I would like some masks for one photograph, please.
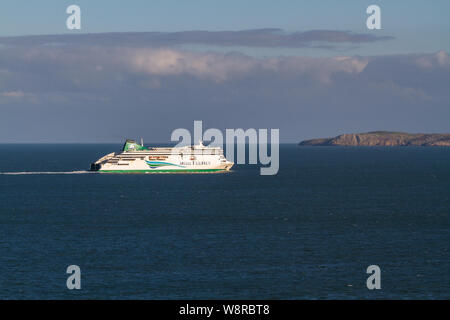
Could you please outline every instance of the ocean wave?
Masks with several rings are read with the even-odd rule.
[[[61,174],[65,175],[78,174],[87,174],[92,173],[94,172],[88,171],[75,171],[57,172],[59,171],[52,172],[48,172],[40,171],[42,172],[37,171],[39,172],[0,172],[1,175],[37,175],[41,174],[48,175],[56,175]]]

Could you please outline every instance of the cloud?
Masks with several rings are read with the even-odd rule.
[[[197,53],[168,49],[133,49],[128,51],[123,56],[124,60],[123,62],[130,65],[133,71],[153,75],[190,75],[202,78],[210,78],[218,81],[222,81],[233,75],[246,73],[258,64],[256,60],[251,58],[240,55],[226,54],[202,53]]]
[[[14,90],[10,91],[6,91],[0,92],[0,104],[11,103],[30,103],[34,104],[37,103],[37,98],[35,94],[22,91],[23,90]]]
[[[156,90],[164,86],[164,79],[176,77],[192,77],[202,81],[212,81],[218,83],[254,77],[254,76],[280,78],[301,78],[301,83],[317,83],[323,85],[331,85],[340,74],[356,77],[358,75],[370,82],[379,82],[390,81],[406,88],[414,88],[424,75],[424,71],[429,69],[446,70],[450,65],[449,55],[443,51],[432,54],[380,56],[369,57],[353,56],[319,57],[291,56],[265,57],[255,57],[235,52],[226,53],[210,52],[195,52],[184,49],[168,47],[129,47],[117,42],[117,46],[103,46],[98,44],[90,46],[69,45],[65,46],[45,46],[41,45],[11,46],[0,50],[0,80],[3,80],[5,92],[16,92],[18,87],[27,92],[43,91],[52,92],[56,90],[67,91],[87,90],[91,94],[95,95],[94,91],[104,90],[112,85],[128,84],[135,82]],[[441,77],[446,77],[446,71],[442,71]]]
[[[2,96],[7,97],[18,98],[22,98],[26,96],[26,94],[22,91],[18,90],[20,91],[6,91],[1,93]]]
[[[193,51],[173,46],[130,46],[118,41],[114,45],[92,44],[49,45],[37,44],[8,45],[0,49],[0,139],[7,140],[11,137],[21,141],[31,141],[36,136],[45,141],[57,137],[62,140],[79,141],[120,139],[124,136],[152,135],[149,141],[167,141],[172,128],[191,126],[193,120],[205,120],[205,126],[221,128],[279,128],[283,139],[333,135],[338,133],[384,129],[415,131],[448,131],[450,96],[448,88],[450,81],[450,69],[449,54],[444,51],[428,54],[408,54],[377,56],[343,56],[327,57],[283,56],[255,57],[236,52]]]
[[[13,47],[0,51],[0,58],[9,62],[8,68],[22,73],[22,77],[46,77],[45,83],[38,81],[39,85],[45,85],[55,81],[55,85],[66,83],[71,86],[98,85],[113,72],[112,78],[122,79],[124,74],[134,74],[163,77],[172,76],[189,76],[221,82],[255,73],[276,74],[296,74],[327,83],[331,82],[332,75],[339,72],[350,73],[361,73],[368,63],[369,59],[362,57],[349,57],[315,58],[298,56],[290,57],[277,57],[261,58],[253,57],[238,53],[227,53],[193,52],[185,50],[164,48],[95,47],[59,47],[33,46],[31,47]]]
[[[186,74],[204,78],[211,78],[217,81],[223,81],[235,76],[241,76],[253,72],[292,73],[302,74],[322,81],[328,84],[331,80],[331,75],[337,72],[358,73],[363,71],[368,62],[366,58],[350,57],[322,58],[298,57],[256,58],[238,54],[198,53],[187,52],[168,49],[138,49],[130,51],[124,56],[136,72],[143,72],[152,75],[175,75]]]
[[[436,53],[431,55],[422,55],[416,58],[416,61],[415,59],[417,65],[423,68],[428,68],[428,69],[437,67],[438,68],[446,68],[450,67],[450,58],[448,54],[444,51],[440,51]]]
[[[0,37],[0,44],[7,45],[43,45],[55,47],[63,45],[87,45],[116,46],[119,42],[122,46],[145,47],[166,47],[192,44],[229,47],[233,46],[298,48],[317,47],[325,49],[331,49],[337,44],[360,44],[391,40],[392,36],[380,36],[364,33],[355,33],[348,31],[324,30],[312,30],[301,32],[286,32],[281,29],[271,28],[261,29],[234,31],[192,31],[170,32],[135,32],[117,33],[83,34],[45,35],[12,37]]]
[[[284,57],[268,59],[266,63],[272,66],[272,69],[280,73],[295,74],[298,76],[306,76],[319,81],[324,84],[328,84],[332,82],[332,76],[337,73],[357,74],[362,72],[369,62],[369,58],[344,56],[325,58],[318,58],[304,57],[298,56],[300,57]]]

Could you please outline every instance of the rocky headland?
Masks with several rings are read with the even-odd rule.
[[[450,134],[429,134],[396,132],[380,131],[352,134],[344,134],[331,138],[325,138],[306,140],[299,143],[300,146],[450,146]]]

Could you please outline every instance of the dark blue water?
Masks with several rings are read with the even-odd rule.
[[[337,148],[282,145],[280,151],[281,162],[279,174],[275,176],[259,176],[259,166],[235,166],[233,172],[222,174],[112,175],[104,174],[32,175],[0,175],[0,298],[36,298],[205,299],[307,299],[402,298],[450,299],[450,148]],[[0,172],[86,170],[90,162],[109,152],[121,149],[116,145],[0,145]],[[69,291],[66,287],[66,267],[73,264],[81,266],[82,289]],[[381,290],[368,290],[366,268],[373,263],[381,268]]]

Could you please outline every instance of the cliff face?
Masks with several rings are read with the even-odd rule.
[[[374,132],[355,134],[343,134],[333,138],[327,138],[306,140],[299,143],[300,146],[450,146],[450,134],[414,134],[398,132],[392,132],[379,131]]]

